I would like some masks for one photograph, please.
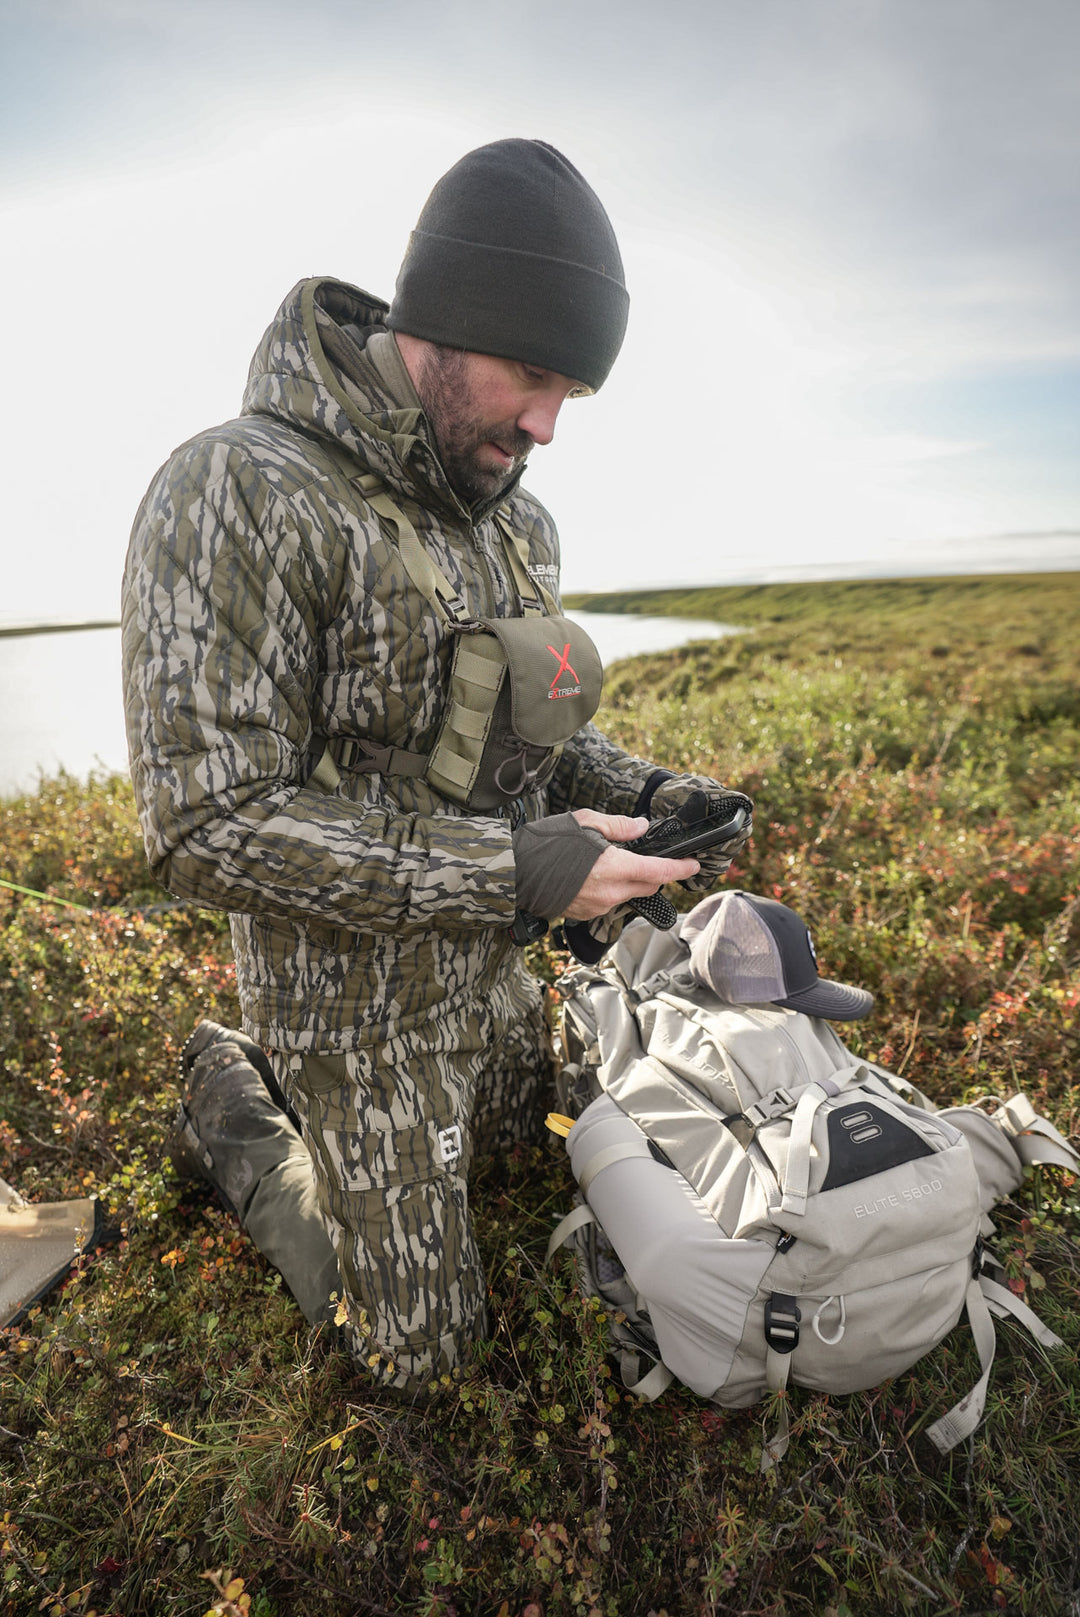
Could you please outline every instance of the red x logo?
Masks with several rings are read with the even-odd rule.
[[[558,661],[559,665],[548,689],[554,688],[564,671],[568,671],[575,683],[579,683],[578,678],[569,661],[570,642],[564,645],[561,655],[553,645],[548,644],[547,648]]]

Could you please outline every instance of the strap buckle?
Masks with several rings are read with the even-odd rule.
[[[752,1106],[746,1109],[743,1115],[748,1123],[755,1129],[772,1120],[794,1109],[797,1103],[797,1098],[781,1085],[764,1096]]]
[[[365,739],[357,738],[334,738],[332,746],[339,767],[351,773],[385,772],[391,750],[389,746],[382,747]]]
[[[764,1313],[765,1338],[768,1346],[774,1351],[781,1354],[791,1354],[799,1345],[801,1312],[794,1296],[773,1292],[766,1301]]]

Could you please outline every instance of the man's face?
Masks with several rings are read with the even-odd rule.
[[[558,413],[567,396],[587,390],[570,378],[520,362],[425,343],[414,377],[417,393],[435,436],[441,462],[454,491],[470,506],[498,496],[513,481],[534,445],[551,442]]]

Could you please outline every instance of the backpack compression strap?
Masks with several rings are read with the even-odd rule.
[[[983,1416],[996,1343],[996,1336],[992,1315],[1011,1315],[1024,1325],[1041,1346],[1050,1349],[1062,1346],[1062,1342],[1030,1308],[1006,1288],[985,1274],[971,1280],[966,1297],[968,1319],[982,1368],[982,1376],[970,1392],[927,1430],[927,1435],[941,1453],[946,1453],[973,1432]]]
[[[766,1348],[765,1363],[766,1383],[771,1391],[781,1393],[786,1391],[791,1363],[791,1355],[799,1343],[801,1313],[795,1296],[773,1292],[766,1300],[764,1318]],[[787,1400],[782,1400],[779,1407],[776,1428],[772,1435],[764,1439],[759,1472],[764,1475],[782,1460],[789,1446],[789,1410]]]
[[[808,1084],[795,1095],[781,1086],[765,1095],[743,1114],[754,1129],[788,1112],[793,1112],[783,1187],[782,1212],[801,1216],[805,1214],[808,1196],[813,1122],[818,1109],[825,1100],[839,1096],[846,1086],[865,1077],[868,1071],[862,1062],[838,1070],[830,1077],[823,1077]]]
[[[1066,1139],[1048,1120],[1037,1113],[1028,1098],[1021,1092],[1004,1101],[992,1115],[992,1119],[1007,1136],[1024,1166],[1049,1164],[1063,1167],[1073,1173],[1080,1171],[1080,1160]]]
[[[652,1402],[661,1395],[674,1380],[673,1373],[659,1359],[644,1376],[638,1376],[640,1356],[627,1349],[619,1354],[619,1366],[622,1382],[627,1391],[645,1401]],[[553,1231],[547,1247],[545,1262],[550,1262],[556,1251],[578,1231],[597,1221],[590,1207],[583,1202],[566,1214]],[[641,1153],[624,1151],[622,1155],[637,1155]]]

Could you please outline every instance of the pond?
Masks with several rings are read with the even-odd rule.
[[[0,638],[0,797],[35,789],[40,777],[63,769],[81,779],[93,770],[127,772],[127,755],[122,708],[119,627],[100,627],[59,632],[10,635]],[[605,666],[627,656],[670,649],[697,639],[722,637],[739,631],[733,626],[710,621],[574,612],[567,614],[586,628],[596,643]]]

